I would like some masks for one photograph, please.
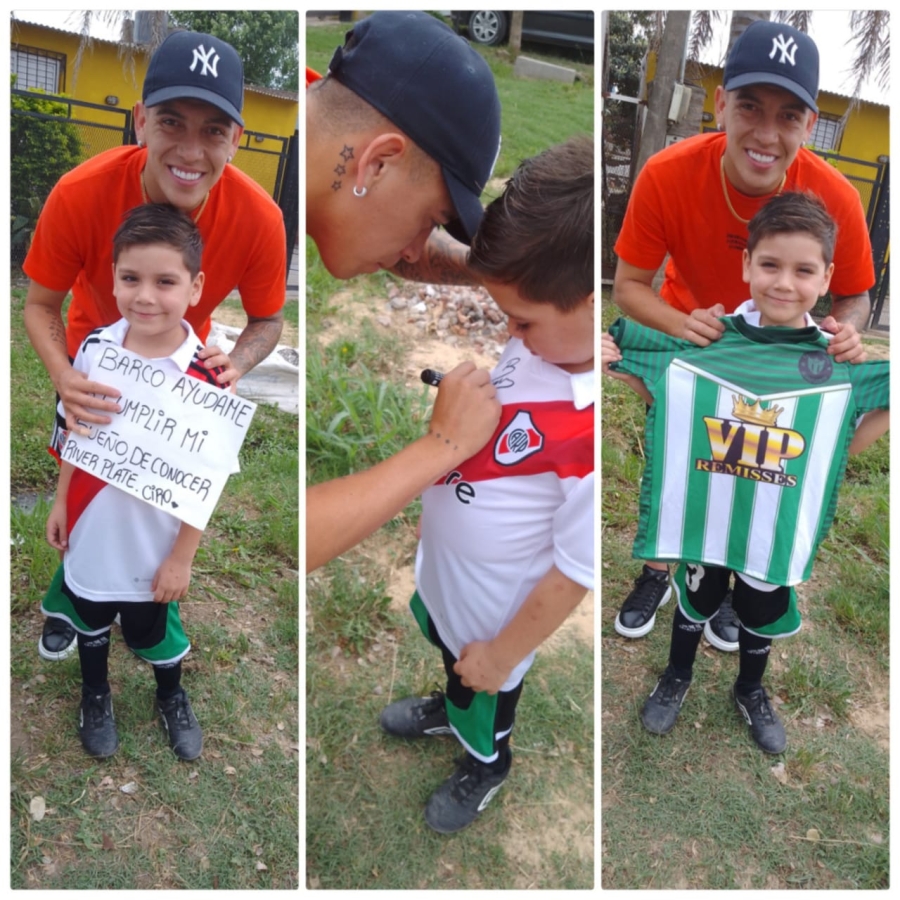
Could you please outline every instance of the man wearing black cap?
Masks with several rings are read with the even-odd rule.
[[[761,20],[750,25],[733,45],[714,101],[719,132],[680,141],[650,158],[636,180],[615,249],[619,258],[614,283],[614,300],[623,312],[645,325],[704,346],[720,337],[724,329],[717,317],[731,312],[748,297],[741,264],[749,220],[771,197],[784,191],[809,191],[819,196],[838,225],[831,314],[820,326],[834,335],[828,351],[839,361],[860,362],[865,357],[858,332],[865,328],[870,308],[868,292],[875,280],[871,249],[862,205],[857,191],[838,171],[801,145],[808,140],[817,117],[819,56],[811,37],[787,25]],[[656,610],[671,597],[665,564],[647,563],[615,620],[616,631],[628,638],[643,637],[654,627]],[[729,601],[705,627],[706,638],[719,650],[738,651],[740,630]],[[655,273],[668,253],[665,277],[658,295],[651,286]]]
[[[91,158],[62,177],[46,200],[23,268],[31,280],[23,313],[29,337],[48,372],[66,410],[66,421],[59,423],[57,438],[78,419],[88,423],[108,424],[119,394],[73,370],[70,361],[89,332],[119,319],[112,287],[112,238],[126,211],[146,202],[167,202],[191,214],[203,237],[206,280],[200,302],[185,315],[202,341],[209,334],[211,313],[236,286],[249,320],[229,357],[213,346],[203,351],[208,367],[222,366],[219,382],[233,384],[271,352],[281,335],[286,265],[286,242],[283,218],[276,204],[257,183],[229,164],[237,150],[242,132],[243,76],[242,61],[232,46],[212,35],[178,31],[170,35],[152,56],[134,120],[139,146],[120,146]],[[38,647],[43,657],[56,660],[74,649],[74,632],[50,619]],[[73,293],[65,327],[62,322],[61,308],[69,289]]]
[[[500,105],[490,69],[479,54],[442,22],[424,12],[379,12],[355,24],[335,53],[325,79],[308,72],[307,109],[307,231],[316,243],[325,266],[335,277],[346,278],[387,268],[409,277],[440,282],[473,280],[464,273],[466,251],[483,213],[480,196],[492,172],[500,145]],[[373,469],[312,487],[307,492],[307,570],[311,570],[366,537],[420,493],[432,481],[479,450],[492,434],[501,410],[487,372],[465,362],[446,375],[440,386],[428,434]],[[464,245],[435,231],[441,225]]]

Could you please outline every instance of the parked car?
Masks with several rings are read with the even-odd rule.
[[[594,43],[594,13],[582,11],[525,11],[523,15],[522,40],[577,48],[593,51]],[[457,33],[466,33],[471,42],[488,45],[498,45],[508,38],[512,12],[505,11],[463,11],[452,13],[452,22]]]

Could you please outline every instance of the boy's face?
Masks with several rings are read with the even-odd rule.
[[[751,296],[761,315],[761,326],[773,325],[794,328],[804,327],[804,315],[814,307],[818,299],[827,292],[834,265],[825,265],[821,243],[809,233],[773,234],[760,239],[751,256],[746,249],[743,254],[743,280],[749,284]]]
[[[181,321],[189,307],[196,305],[200,299],[203,281],[203,272],[192,278],[180,251],[163,243],[124,247],[113,267],[114,292],[119,312],[129,323],[129,334],[132,341],[139,341],[144,355],[155,355],[150,351],[159,348],[159,355],[169,355],[168,345],[177,346],[184,337]]]
[[[508,318],[507,326],[510,336],[520,338],[530,351],[545,360],[573,374],[592,370],[594,366],[594,297],[593,292],[571,311],[564,312],[547,303],[538,303],[523,299],[515,285],[486,281],[485,286],[500,309]]]

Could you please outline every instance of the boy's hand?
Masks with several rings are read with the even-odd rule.
[[[835,361],[840,362],[860,363],[866,360],[867,354],[855,325],[850,322],[839,322],[832,316],[828,316],[820,324],[821,329],[833,335],[828,348],[828,353],[834,355]]]
[[[683,329],[682,338],[702,347],[707,346],[721,338],[725,327],[718,319],[725,314],[724,306],[719,303],[708,309],[696,309],[685,319]]]
[[[150,588],[154,591],[153,603],[167,603],[181,599],[186,595],[190,582],[192,567],[190,562],[185,562],[170,555],[161,565],[157,571]]]
[[[602,373],[608,375],[615,377],[616,373],[610,371],[608,367],[610,363],[618,362],[622,360],[622,355],[611,334],[605,332],[601,334],[601,346],[600,365]]]
[[[45,533],[49,544],[55,549],[65,552],[68,546],[67,521],[67,512],[65,504],[54,503],[47,520]]]
[[[110,424],[111,418],[105,413],[120,412],[120,407],[116,401],[120,394],[119,390],[89,380],[85,374],[69,366],[60,373],[54,385],[62,401],[66,417],[66,428],[81,436],[89,436],[91,424]],[[79,421],[86,424],[78,425]]]
[[[461,677],[462,685],[478,692],[486,692],[493,695],[499,691],[514,667],[499,659],[493,649],[491,642],[474,641],[462,648],[459,659],[454,665],[454,671]]]

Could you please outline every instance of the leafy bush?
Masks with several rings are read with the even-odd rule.
[[[11,174],[10,187],[12,232],[11,240],[14,257],[21,261],[27,248],[39,212],[51,189],[63,174],[78,165],[82,158],[82,149],[77,130],[68,120],[68,108],[63,102],[40,96],[43,91],[34,91],[32,96],[26,97],[16,93],[11,96]],[[34,115],[50,116],[58,118],[38,118]],[[16,76],[12,75],[12,86],[15,87]]]

